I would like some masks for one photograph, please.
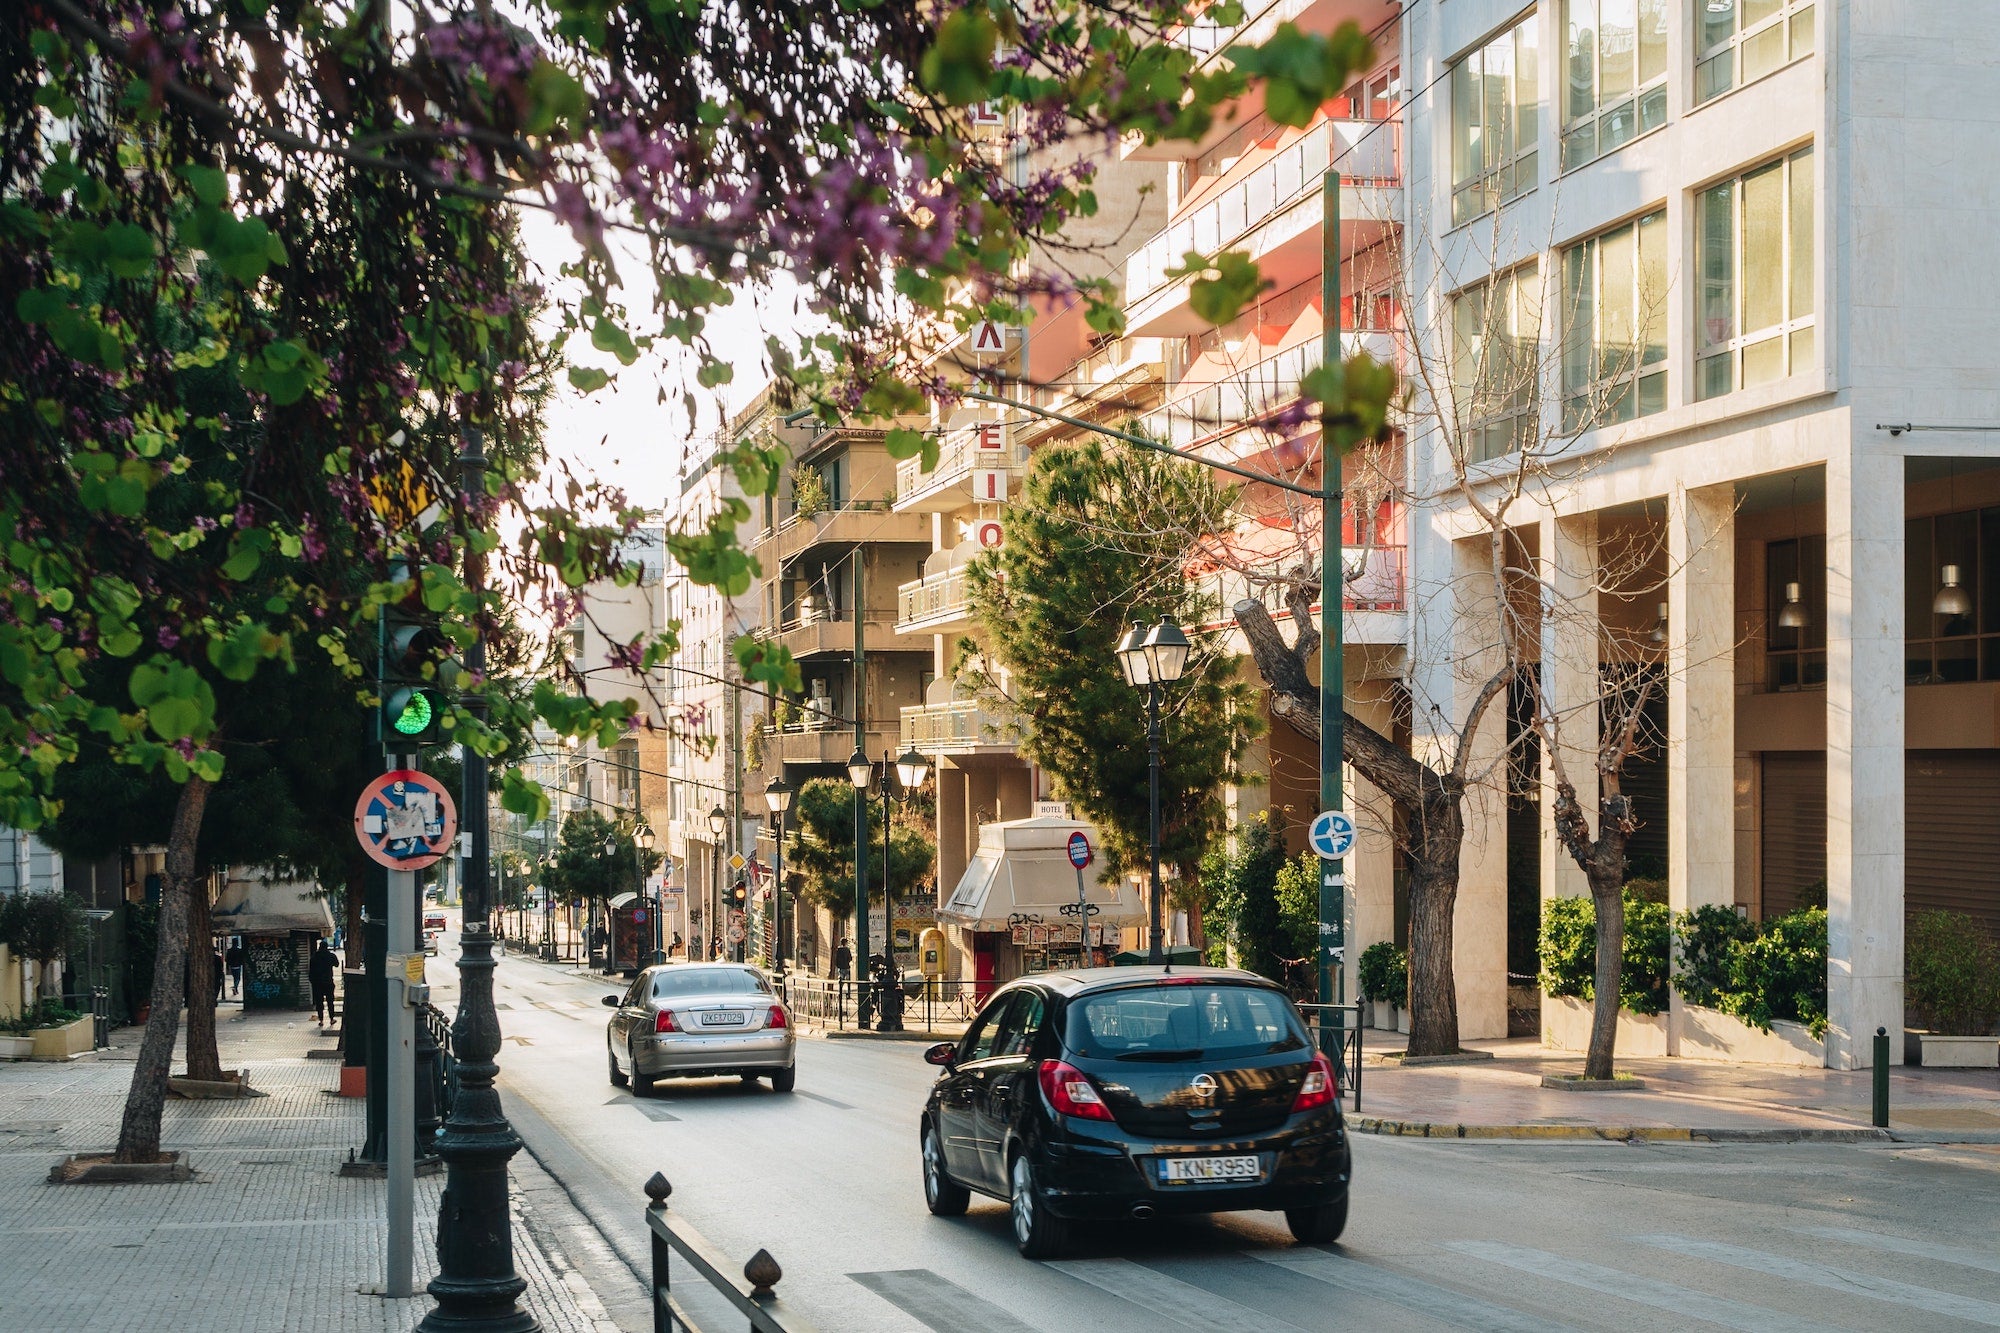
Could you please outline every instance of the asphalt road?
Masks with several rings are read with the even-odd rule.
[[[931,1076],[918,1044],[802,1040],[795,1094],[725,1081],[662,1085],[659,1099],[641,1102],[607,1083],[601,996],[617,988],[512,957],[498,971],[503,1094],[523,1135],[635,1270],[645,1254],[642,1182],[657,1169],[673,1183],[672,1209],[732,1257],[767,1248],[786,1270],[779,1290],[829,1333],[1143,1333],[1187,1329],[1240,1333],[1298,1330],[1763,1330],[2000,1328],[2000,1148],[1441,1143],[1356,1136],[1354,1198],[1347,1234],[1336,1247],[1297,1247],[1275,1213],[1100,1227],[1063,1262],[1029,1263],[1014,1252],[1003,1204],[978,1198],[964,1219],[931,1218],[921,1201],[916,1122]],[[624,1288],[621,1321],[644,1329],[643,1299],[625,1271],[591,1276]]]

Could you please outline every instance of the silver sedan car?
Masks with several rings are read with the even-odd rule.
[[[791,1092],[795,1083],[795,1037],[789,1012],[760,968],[743,964],[682,962],[644,968],[623,995],[606,995],[602,1003],[617,1010],[607,1025],[607,1054],[611,1084],[631,1087],[635,1096],[651,1096],[654,1079],[739,1075],[746,1083],[767,1075],[778,1092]]]

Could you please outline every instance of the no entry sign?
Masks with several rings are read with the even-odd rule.
[[[364,790],[357,803],[354,820],[357,838],[364,852],[375,862],[396,870],[426,869],[450,853],[457,833],[456,809],[450,795],[436,779],[415,770],[393,770],[382,775]]]

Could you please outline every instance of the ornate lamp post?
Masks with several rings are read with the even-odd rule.
[[[652,910],[653,962],[655,966],[666,963],[664,924],[664,883],[660,892],[656,894]],[[643,899],[645,869],[642,854],[650,853],[655,846],[656,836],[649,824],[642,821],[634,832],[633,839],[635,846],[642,855],[637,870]]]
[[[728,919],[720,910],[720,878],[723,838],[728,822],[727,812],[718,804],[707,814],[707,823],[712,836],[711,849],[712,874],[711,879],[710,910],[712,927],[720,938],[722,923]]]
[[[781,776],[767,785],[764,796],[773,818],[775,841],[773,900],[775,946],[775,966],[782,986],[787,964],[784,913],[784,899],[783,846],[786,816],[794,794],[794,788]]]
[[[891,808],[892,786],[900,786],[906,802],[927,778],[930,766],[927,759],[912,747],[894,763],[893,778],[891,764],[886,751],[882,767],[882,792],[884,808],[884,862],[885,930],[884,949],[889,986],[900,988],[901,978],[896,959],[891,868]],[[879,1026],[881,1031],[902,1031],[900,996],[894,1003],[885,991],[881,1008],[882,1017]]]
[[[854,882],[855,944],[852,965],[857,986],[857,1024],[863,1029],[869,1028],[873,1015],[873,995],[868,972],[869,942],[869,918],[866,863],[869,854],[866,824],[866,795],[872,779],[873,764],[858,746],[851,754],[846,766],[854,792],[856,824]]]
[[[1160,730],[1159,711],[1161,687],[1180,680],[1193,645],[1170,615],[1149,629],[1136,620],[1122,638],[1115,651],[1128,684],[1147,690],[1147,732],[1149,759],[1149,827],[1151,923],[1148,961],[1156,966],[1166,964],[1164,941],[1164,894],[1160,866]]]

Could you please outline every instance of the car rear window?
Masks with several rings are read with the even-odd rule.
[[[1066,1020],[1066,1045],[1081,1057],[1104,1059],[1147,1060],[1209,1059],[1302,1050],[1309,1044],[1302,1025],[1289,1001],[1275,992],[1249,986],[1192,984],[1121,989],[1085,995],[1069,1004]]]
[[[655,998],[681,997],[707,995],[767,995],[771,993],[769,986],[759,974],[743,969],[709,968],[683,970],[671,968],[655,975],[652,992]]]

